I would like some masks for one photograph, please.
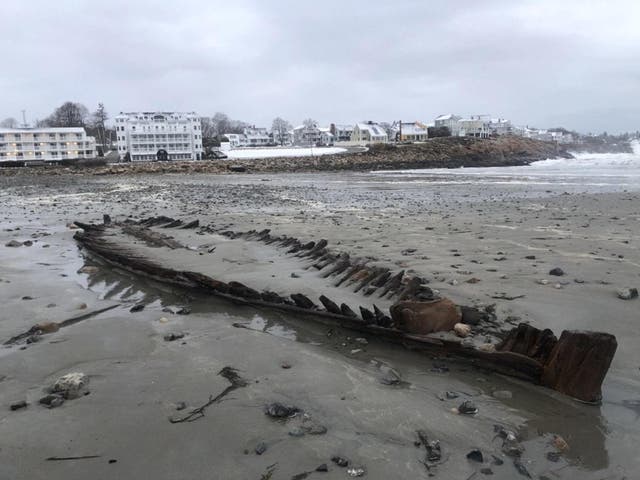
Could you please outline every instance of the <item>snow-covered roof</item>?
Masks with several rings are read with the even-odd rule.
[[[434,120],[447,120],[456,119],[460,118],[453,114],[447,114],[445,115],[441,115],[435,118],[437,119]]]
[[[386,131],[379,125],[374,123],[357,123],[358,127],[361,131],[365,130],[369,132],[372,137],[387,137]]]
[[[52,133],[85,133],[84,128],[80,127],[46,127],[42,128],[19,128],[15,129],[9,128],[0,128],[0,134],[12,133],[16,133],[20,134],[25,133],[41,133],[45,134]]]

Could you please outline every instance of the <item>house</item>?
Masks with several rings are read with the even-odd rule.
[[[435,128],[440,128],[444,127],[448,128],[452,136],[458,136],[459,132],[458,133],[459,127],[458,122],[462,117],[458,116],[454,114],[439,115],[434,121]]]
[[[76,159],[93,158],[97,156],[95,138],[87,135],[83,127],[59,128],[0,128],[0,162],[20,162],[29,163],[52,162],[69,159]]]
[[[401,142],[409,142],[426,141],[428,138],[428,130],[425,124],[415,121],[417,122],[395,122],[392,126],[392,128],[395,133],[395,140]]]
[[[509,134],[513,132],[513,128],[510,121],[505,119],[499,118],[495,118],[490,120],[488,128],[489,128],[491,134],[496,135],[504,135]]]
[[[258,128],[254,127],[244,128],[243,131],[245,146],[252,147],[267,146],[274,143],[273,138],[270,134],[266,128]]]
[[[324,146],[332,146],[334,143],[334,136],[332,132],[331,131],[331,127],[321,127],[319,128],[320,132],[320,140],[318,144]]]
[[[316,123],[308,124],[298,126],[293,129],[293,141],[294,145],[303,146],[309,146],[316,145],[320,143],[322,138],[322,133],[320,129]]]
[[[351,137],[353,132],[354,126],[352,125],[337,125],[332,123],[330,126],[330,130],[334,138],[334,142],[347,142],[351,141]]]
[[[168,160],[201,160],[203,151],[202,144],[201,119],[195,112],[121,112],[115,119],[118,153],[121,159],[127,158],[133,161],[146,161],[159,159],[161,155]]]
[[[265,128],[260,128],[253,126],[244,128],[242,134],[234,133],[227,133],[223,135],[229,140],[229,148],[259,147],[273,145],[274,143],[273,135]]]
[[[362,144],[388,143],[388,136],[384,128],[377,123],[368,120],[367,122],[359,123],[354,126],[353,132],[350,141]]]
[[[489,120],[486,116],[480,115],[473,115],[466,118],[462,118],[457,121],[457,127],[458,129],[457,136],[464,136],[480,138],[488,138],[491,133],[489,126]]]

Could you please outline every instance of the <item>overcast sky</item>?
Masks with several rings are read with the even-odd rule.
[[[298,0],[191,0],[167,1],[103,0],[26,0],[2,2],[0,37],[3,58],[0,73],[0,119],[11,116],[21,119],[21,109],[27,110],[27,120],[44,117],[65,100],[80,101],[92,110],[102,100],[111,116],[121,111],[154,110],[196,111],[203,116],[222,111],[234,118],[269,127],[274,116],[281,116],[295,124],[310,116],[323,124],[395,119],[431,121],[439,113],[488,114],[509,118],[518,124],[542,127],[564,126],[586,132],[640,130],[640,0],[456,0],[328,0],[309,2]]]

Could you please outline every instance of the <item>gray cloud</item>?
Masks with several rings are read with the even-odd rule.
[[[485,113],[512,118],[515,122],[543,127],[562,125],[584,131],[640,129],[640,4],[634,0],[609,1],[545,0],[427,1],[420,0],[352,2],[333,0],[316,3],[282,0],[272,2],[191,0],[168,2],[110,0],[106,2],[32,0],[28,2],[4,2],[0,35],[4,65],[0,72],[0,117],[17,116],[25,108],[30,118],[42,118],[65,100],[83,101],[90,109],[102,100],[112,115],[122,110],[153,109],[195,110],[205,116],[221,110],[236,118],[268,126],[275,115],[296,123],[309,116],[324,122],[348,122],[366,119],[418,119],[428,121],[442,112]]]

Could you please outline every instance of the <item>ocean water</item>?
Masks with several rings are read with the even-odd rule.
[[[555,190],[559,187],[566,187],[568,191],[607,192],[640,190],[640,141],[633,144],[634,152],[622,154],[604,154],[574,153],[575,159],[552,159],[536,162],[528,166],[485,168],[424,169],[369,172],[367,180],[399,185],[404,184],[447,184],[451,185],[480,184],[508,187],[526,186],[543,188],[548,187]]]

